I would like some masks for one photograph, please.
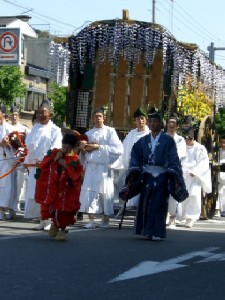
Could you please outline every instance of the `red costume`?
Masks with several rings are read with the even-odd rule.
[[[54,161],[56,154],[62,150],[58,149],[48,150],[47,155],[43,159],[39,167],[36,172],[36,180],[35,201],[41,205],[41,215],[42,219],[52,218],[56,227],[64,229],[67,225],[71,225],[75,223],[75,219],[74,217],[80,207],[79,197],[81,185],[81,179],[83,171],[83,167],[80,163],[79,158],[77,154],[65,155],[62,157],[66,163],[66,169]]]

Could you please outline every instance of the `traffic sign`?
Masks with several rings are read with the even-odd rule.
[[[20,29],[18,28],[0,28],[0,64],[1,66],[12,65],[19,65],[20,63]]]
[[[12,32],[8,31],[4,33],[0,36],[0,49],[4,52],[8,53],[14,51],[18,46],[18,39],[16,35]]]

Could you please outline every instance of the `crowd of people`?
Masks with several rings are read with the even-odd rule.
[[[199,218],[201,213],[201,193],[210,193],[212,189],[210,165],[206,148],[195,140],[194,129],[190,121],[185,123],[179,128],[177,116],[173,114],[169,115],[165,125],[159,112],[152,108],[147,114],[140,106],[134,111],[133,118],[136,128],[131,130],[122,142],[119,138],[115,129],[104,124],[105,120],[105,111],[101,108],[96,108],[92,114],[93,128],[89,130],[83,135],[71,132],[62,134],[62,130],[51,121],[52,112],[49,100],[44,100],[35,114],[31,131],[19,122],[19,109],[15,105],[11,111],[11,123],[6,121],[6,110],[4,106],[0,105],[0,220],[11,219],[15,217],[21,195],[25,195],[25,207],[24,218],[41,220],[34,230],[47,230],[50,237],[54,237],[58,241],[66,241],[66,227],[75,223],[77,214],[88,214],[88,223],[83,226],[89,229],[96,228],[95,215],[102,215],[102,221],[100,227],[105,228],[109,227],[109,219],[114,213],[114,201],[118,196],[120,189],[124,187],[127,206],[136,207],[136,217],[134,227],[134,233],[154,241],[163,241],[166,237],[166,230],[168,226],[183,226],[190,229]],[[24,161],[17,164],[17,168],[13,169],[17,156],[9,137],[13,132],[19,132],[23,135],[27,153],[24,157]],[[219,188],[218,207],[221,211],[221,216],[225,216],[225,173],[219,172]],[[220,141],[220,162],[225,162],[225,136],[221,136]],[[181,133],[177,133],[178,128]]]

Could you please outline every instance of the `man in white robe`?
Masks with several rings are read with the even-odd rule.
[[[189,129],[184,130],[183,134],[185,138],[187,149],[186,161],[185,165],[184,178],[186,187],[189,193],[189,197],[181,203],[181,221],[185,221],[185,227],[190,228],[192,227],[195,221],[199,219],[201,212],[201,194],[202,188],[204,192],[209,193],[212,191],[211,174],[208,155],[205,147],[194,140],[194,130],[191,126]]]
[[[50,105],[48,101],[44,100],[40,106],[38,112],[38,122],[32,128],[31,132],[27,136],[25,141],[28,150],[28,154],[25,159],[24,164],[28,169],[29,174],[28,178],[26,195],[25,206],[25,218],[40,218],[40,205],[35,202],[34,197],[35,192],[36,180],[34,176],[36,172],[36,167],[46,154],[49,149],[58,148],[62,148],[62,136],[61,129],[53,123],[50,119],[51,116]],[[33,229],[38,230],[48,229],[49,225],[45,220],[41,220],[39,225]]]
[[[27,169],[24,168],[23,163],[20,163],[17,167],[14,173],[15,177],[16,187],[14,193],[15,191],[15,197],[17,200],[18,209],[20,210],[21,209],[21,205],[25,203],[26,185],[28,174]],[[30,131],[30,129],[26,126],[20,123],[20,112],[18,108],[14,105],[11,109],[11,123],[14,127],[16,132],[22,133],[25,137]],[[14,218],[15,213],[11,212],[11,214],[10,218]]]
[[[84,226],[87,228],[95,228],[94,214],[103,214],[101,227],[108,227],[109,218],[114,212],[113,206],[114,200],[114,186],[113,179],[109,173],[109,166],[116,161],[122,153],[122,143],[119,139],[117,134],[114,128],[104,125],[104,112],[100,107],[93,112],[93,118],[94,128],[86,132],[88,139],[88,143],[85,141],[81,141],[80,148],[83,158],[84,170],[85,170],[83,183],[81,188],[80,199],[81,204],[80,211],[89,215],[89,223]]]
[[[0,105],[0,177],[7,173],[13,166],[15,162],[14,156],[14,152],[12,148],[9,143],[9,139],[8,135],[15,130],[14,127],[5,120],[6,108],[2,105]],[[8,215],[6,215],[6,212],[9,212],[9,214],[17,208],[17,201],[14,197],[14,187],[15,185],[13,172],[4,177],[0,178],[0,220],[8,219]]]
[[[181,162],[182,169],[182,171],[185,164],[186,156],[186,144],[184,138],[180,135],[177,134],[178,126],[178,119],[176,115],[172,114],[171,114],[167,120],[167,124],[166,133],[172,137],[173,137],[176,144],[177,151],[180,162]],[[168,208],[168,219],[167,224],[170,225],[175,225],[178,205],[180,206],[176,200],[170,195],[169,199]]]
[[[22,124],[21,125],[20,118],[20,112],[18,108],[19,107],[13,106],[11,109],[11,123],[14,127],[16,131],[23,133],[25,133],[27,135],[30,131],[30,129],[26,126]]]
[[[119,160],[121,160],[124,168],[126,171],[124,174],[123,182],[123,186],[125,183],[125,179],[129,165],[131,155],[131,151],[134,144],[142,137],[148,134],[149,134],[149,129],[147,125],[147,116],[143,109],[139,108],[134,112],[133,116],[134,122],[136,126],[136,128],[131,130],[127,135],[124,140],[123,143],[123,154]],[[129,199],[126,206],[129,207],[137,207],[138,205],[140,195],[138,195],[134,197],[130,199]]]

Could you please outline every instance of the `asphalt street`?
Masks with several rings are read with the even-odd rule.
[[[98,227],[92,230],[84,229],[83,225],[87,221],[87,217],[70,227],[66,242],[56,242],[53,238],[49,238],[47,231],[36,232],[32,230],[37,221],[23,219],[23,213],[18,214],[15,220],[0,222],[1,263],[0,282],[0,299],[34,299],[83,299],[102,300],[135,299],[139,300],[182,299],[224,299],[225,290],[224,286],[225,254],[225,218],[216,218],[212,220],[200,220],[190,229],[179,227],[168,228],[166,241],[160,242],[149,241],[140,236],[134,236],[133,231],[134,214],[128,211],[121,230],[117,229],[120,219],[110,218],[110,228],[104,229]],[[100,217],[96,221],[100,223]]]

